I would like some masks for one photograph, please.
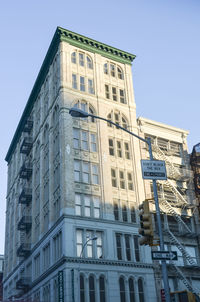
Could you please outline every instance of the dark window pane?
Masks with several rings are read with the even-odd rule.
[[[134,279],[130,278],[129,281],[129,290],[130,302],[135,302],[135,298],[134,287]]]
[[[81,274],[80,277],[80,302],[85,302],[85,298],[84,291],[85,293],[84,284],[84,278]]]
[[[105,296],[105,280],[103,276],[101,276],[99,280],[100,295],[100,302],[105,302],[106,301]]]
[[[120,291],[120,302],[126,302],[125,290],[125,286],[124,279],[122,277],[119,279]]]
[[[117,252],[117,256],[118,260],[122,260],[122,255],[121,240],[121,234],[117,233],[116,236],[116,240]]]

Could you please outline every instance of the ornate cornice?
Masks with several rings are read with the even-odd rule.
[[[94,53],[98,53],[107,58],[126,64],[130,64],[135,59],[135,55],[129,53],[99,42],[89,38],[67,30],[58,26],[57,28],[50,45],[44,60],[32,90],[15,133],[10,145],[9,149],[5,158],[6,161],[9,162],[13,153],[27,119],[30,114],[33,107],[35,101],[43,83],[49,70],[49,68],[58,49],[60,42],[64,41],[72,45]]]
[[[60,36],[60,40],[63,41],[67,42],[70,44],[75,46],[89,51],[92,52],[101,54],[101,55],[122,63],[129,64],[134,60],[136,56],[132,54],[113,47],[102,43],[97,41],[81,35],[67,30],[60,27],[57,28]]]

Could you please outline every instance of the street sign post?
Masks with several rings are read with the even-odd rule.
[[[153,251],[151,252],[152,256],[152,260],[178,260],[177,252],[175,251],[170,251],[172,252],[166,251]]]
[[[143,179],[164,180],[168,179],[167,178],[167,175],[166,170],[165,161],[155,160],[141,160],[141,164],[142,168]]]

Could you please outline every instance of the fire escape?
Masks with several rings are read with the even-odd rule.
[[[23,259],[27,258],[30,254],[31,250],[30,233],[32,226],[31,206],[32,196],[32,185],[31,187],[32,169],[31,153],[32,145],[32,131],[33,123],[30,119],[25,124],[23,129],[24,137],[20,147],[20,153],[24,155],[24,161],[19,172],[19,177],[22,182],[22,188],[19,197],[18,201],[21,206],[21,216],[18,222],[17,228],[20,233],[20,240],[19,245],[17,251],[17,256]],[[20,277],[16,283],[16,289],[24,292],[28,290],[31,282],[30,278],[25,272],[25,268],[21,268]]]
[[[159,188],[159,184],[163,186],[167,189],[170,196],[167,196],[167,194],[159,193],[159,201],[161,212],[166,214],[176,220],[177,224],[172,223],[168,222],[163,225],[164,233],[171,245],[176,246],[183,256],[189,267],[195,269],[200,269],[200,267],[187,251],[176,236],[175,233],[179,236],[186,236],[192,238],[196,238],[197,234],[182,216],[180,212],[190,209],[195,209],[196,205],[195,203],[193,204],[189,203],[185,191],[175,185],[173,180],[180,181],[191,181],[193,174],[191,170],[184,168],[177,168],[170,159],[169,155],[173,155],[173,153],[167,153],[164,149],[164,151],[156,145],[152,143],[152,148],[155,159],[160,160],[164,160],[166,164],[168,180],[164,181],[157,181]],[[193,292],[194,294],[199,295],[200,289],[194,288],[188,279],[184,274],[180,266],[176,266],[176,262],[169,261],[169,267],[173,270],[189,291]]]

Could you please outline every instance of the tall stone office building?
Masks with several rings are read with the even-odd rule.
[[[15,297],[22,297],[27,300],[49,302],[63,301],[68,302],[149,302],[160,301],[161,277],[159,263],[151,261],[150,247],[138,246],[138,206],[145,198],[152,197],[150,182],[144,182],[141,174],[140,159],[148,156],[145,146],[127,133],[101,120],[72,118],[69,114],[69,108],[75,107],[108,119],[135,133],[145,136],[154,136],[154,150],[163,158],[169,158],[168,163],[171,170],[171,153],[166,155],[169,149],[176,153],[173,158],[179,170],[187,162],[185,137],[187,133],[178,129],[163,125],[141,118],[137,120],[132,83],[131,63],[135,57],[131,54],[61,28],[57,28],[54,36],[6,156],[8,164],[8,175],[4,283],[4,299]],[[181,245],[184,251],[179,259],[180,267],[187,263],[183,273],[179,266],[169,263],[171,283],[176,291],[180,287],[176,272],[178,271],[183,281],[196,286],[198,282],[198,251],[196,231],[197,219],[193,219],[195,204],[191,188],[187,193],[187,201],[191,206],[183,202],[182,191],[177,192],[178,181],[184,192],[188,190],[190,179],[182,180],[179,175],[172,174],[176,178],[175,185],[168,190],[161,184],[160,194],[166,194],[167,201],[162,203],[164,222],[167,226],[171,223],[179,228],[183,224],[188,233],[191,229],[191,234]],[[169,239],[177,240],[170,228],[166,228],[166,245],[172,248]],[[164,136],[167,150],[159,143]],[[192,261],[188,260],[188,254],[192,255]],[[150,209],[155,212],[153,202]]]

